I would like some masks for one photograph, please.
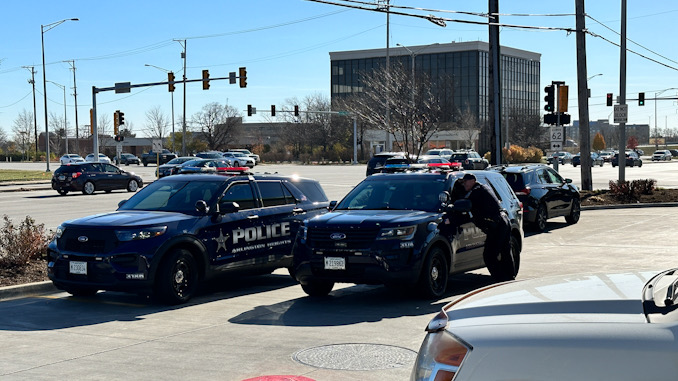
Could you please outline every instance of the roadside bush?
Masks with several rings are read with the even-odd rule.
[[[540,162],[543,155],[543,151],[538,148],[534,147],[523,148],[523,147],[516,145],[510,145],[509,149],[503,148],[502,152],[505,162],[510,164],[515,163],[521,163]]]
[[[45,231],[44,224],[36,224],[34,219],[28,216],[17,226],[11,221],[7,215],[3,215],[3,220],[2,229],[0,232],[0,268],[11,268],[20,267],[32,261],[42,258],[46,253],[46,246],[51,239]]]
[[[641,195],[650,195],[655,191],[656,180],[652,179],[638,179],[640,180],[624,181],[623,182],[611,180],[609,183],[610,192],[617,198],[621,200],[632,201],[639,201]]]

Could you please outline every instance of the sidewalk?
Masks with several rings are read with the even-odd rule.
[[[13,192],[24,191],[45,190],[51,190],[51,180],[36,180],[34,181],[20,181],[0,182],[0,192]]]

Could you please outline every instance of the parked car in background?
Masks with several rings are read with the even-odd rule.
[[[557,156],[558,163],[561,164],[571,164],[573,155],[571,153],[567,152],[557,152],[551,154],[547,156],[547,163],[549,164],[554,164],[554,160]]]
[[[196,156],[185,156],[183,157],[178,157],[173,159],[166,163],[159,166],[156,171],[156,176],[160,178],[171,175],[175,174],[175,169],[180,165],[185,162],[196,159]]]
[[[173,159],[177,157],[177,155],[173,153],[166,149],[162,149],[162,150],[158,152],[150,151],[146,153],[142,154],[141,161],[144,166],[146,166],[149,164],[156,164],[156,163],[160,165],[168,162]],[[157,162],[159,157],[159,163]]]
[[[403,156],[406,154],[403,152],[381,152],[374,155],[367,163],[366,176],[369,176],[375,173],[379,173],[383,168],[385,162],[388,158],[396,156]]]
[[[52,188],[57,191],[60,195],[65,195],[69,192],[74,191],[81,191],[83,194],[90,195],[97,191],[105,191],[107,194],[113,190],[125,189],[130,192],[135,192],[143,186],[142,178],[132,172],[125,171],[112,164],[106,163],[86,163],[80,163],[63,165],[54,171],[51,182]]]
[[[603,160],[605,162],[611,162],[612,157],[614,156],[614,152],[612,151],[602,151],[598,153],[600,154],[599,155]]]
[[[440,149],[433,149],[426,151],[424,155],[429,156],[440,156],[444,158],[449,160],[451,156],[454,152],[452,149],[444,148]]]
[[[533,164],[529,165],[501,166],[494,166],[489,169],[502,174],[518,197],[523,206],[524,221],[532,226],[533,230],[543,232],[546,228],[547,219],[564,216],[567,223],[574,224],[579,221],[581,209],[581,200],[578,188],[573,184],[571,179],[563,179],[559,173],[549,166],[541,164]]]
[[[196,159],[184,162],[178,166],[175,170],[176,174],[199,173],[210,173],[223,172],[232,167],[230,161],[224,158],[216,159],[206,159],[196,158]]]
[[[200,152],[196,154],[195,155],[196,158],[209,159],[218,159],[223,158],[223,153],[218,151],[209,151],[205,152]]]
[[[109,157],[102,153],[98,153],[98,162],[111,164],[111,161]],[[95,154],[91,153],[93,154],[88,154],[85,158],[86,163],[87,162],[95,162],[95,158],[96,158]]]
[[[232,162],[234,167],[242,167],[246,166],[252,169],[256,164],[254,159],[241,152],[223,152],[223,157],[226,158]]]
[[[604,159],[594,152],[590,152],[591,161],[591,165],[592,167],[597,165],[601,167],[604,165]],[[581,164],[581,155],[582,154],[578,153],[572,157],[572,164],[575,168],[576,167]]]
[[[258,165],[260,162],[260,156],[256,154],[255,154],[250,151],[246,149],[230,149],[229,152],[239,152],[244,154],[254,159],[255,161],[255,165]]]
[[[426,327],[426,335],[420,348],[411,375],[411,381],[452,380],[456,381],[485,380],[605,380],[626,381],[649,380],[672,380],[676,379],[678,351],[675,336],[678,331],[678,312],[675,288],[678,283],[678,269],[659,271],[634,271],[625,272],[584,273],[536,278],[493,285],[470,292],[445,305]]]
[[[489,166],[489,162],[478,153],[474,151],[456,151],[447,159],[453,162],[460,162],[463,169],[468,170],[481,170],[485,169]]]
[[[653,154],[651,158],[652,161],[668,161],[672,160],[672,155],[670,151],[668,150],[656,150]]]
[[[85,159],[80,156],[81,155],[73,154],[64,154],[60,159],[60,164],[63,165],[72,163],[76,163],[85,162]]]
[[[457,162],[452,162],[440,156],[435,155],[427,156],[421,156],[417,161],[418,164],[425,164],[429,167],[437,167],[442,169],[461,170],[461,163]]]
[[[670,154],[671,152],[672,157],[678,157],[678,150],[674,149],[669,149]]]
[[[119,160],[117,155],[115,158],[116,164],[120,165],[121,164],[129,165],[131,164],[135,164],[140,165],[140,159],[136,156],[130,153],[122,153],[121,152]]]
[[[642,165],[642,161],[638,155],[635,152],[631,151],[625,153],[626,158],[625,159],[625,165],[631,167],[636,166],[641,167]],[[619,153],[616,153],[612,159],[611,163],[613,167],[615,167],[620,164],[619,163]]]

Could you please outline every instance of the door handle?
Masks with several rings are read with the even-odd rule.
[[[300,213],[304,213],[306,211],[302,208],[294,208],[293,211],[293,213],[300,214]]]
[[[248,215],[247,218],[249,220],[254,220],[259,218],[259,216],[257,215]]]

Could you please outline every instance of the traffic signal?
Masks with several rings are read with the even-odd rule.
[[[638,98],[638,105],[640,106],[644,106],[645,104],[645,94],[644,92],[640,92]]]
[[[299,116],[299,107],[300,106],[296,105],[294,107],[294,116]]]
[[[122,135],[116,135],[115,137],[115,141],[117,142],[121,142],[124,141],[124,136]]]
[[[120,111],[118,110],[117,109],[114,113],[113,117],[114,129],[114,135],[118,135],[119,131],[119,115]]]
[[[563,113],[567,112],[568,108],[568,86],[564,85],[562,85],[558,87],[558,111],[559,113]]]
[[[125,124],[124,117],[124,113],[120,111],[118,111],[118,117],[119,121],[118,125],[121,126],[124,124]]]
[[[544,110],[548,112],[553,112],[555,108],[554,105],[554,86],[555,85],[545,86],[544,91],[546,92],[546,96],[544,98],[546,105],[544,106]]]
[[[275,115],[275,105],[271,105],[271,116],[274,117]]]
[[[247,105],[247,114],[248,116],[252,116],[252,105]]]
[[[606,105],[608,106],[612,106],[613,104],[613,94],[611,93],[607,93],[606,98]]]
[[[169,92],[174,92],[175,88],[175,84],[173,82],[175,81],[175,77],[173,72],[168,72],[168,82],[169,82],[168,86]]]
[[[209,71],[207,70],[202,70],[202,86],[203,90],[207,90],[210,88],[209,79]]]
[[[246,67],[240,67],[239,70],[239,87],[242,88],[246,88],[247,84],[247,74]]]

